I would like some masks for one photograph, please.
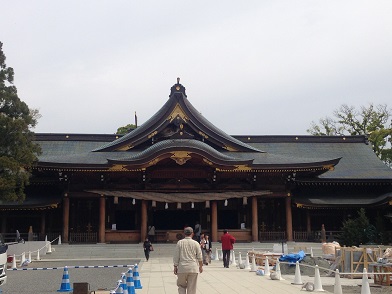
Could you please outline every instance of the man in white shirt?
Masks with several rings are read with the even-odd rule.
[[[192,239],[193,235],[193,229],[190,227],[186,227],[184,230],[185,238],[177,242],[175,250],[173,259],[174,267],[174,274],[177,275],[178,294],[196,294],[196,290],[198,273],[203,273],[202,254],[201,249],[199,243]]]

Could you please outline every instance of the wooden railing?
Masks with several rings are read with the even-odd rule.
[[[314,232],[300,231],[294,231],[293,234],[293,239],[296,241],[300,241],[304,242],[309,241],[313,241],[315,240],[315,236]]]
[[[263,231],[265,232],[260,232],[259,239],[261,242],[266,241],[279,241],[286,240],[286,232],[282,231]]]
[[[304,231],[293,231],[293,241],[300,242],[321,242],[321,231],[314,231],[310,232]],[[270,241],[286,241],[287,237],[286,232],[282,231],[265,231],[259,233],[259,239],[261,242]],[[338,236],[342,231],[326,231],[326,242],[338,241]]]
[[[98,236],[97,232],[89,232],[81,233],[71,232],[69,235],[69,243],[97,243],[98,241]]]

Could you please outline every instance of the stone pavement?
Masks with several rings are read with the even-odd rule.
[[[235,267],[224,268],[221,261],[213,261],[210,265],[204,266],[203,273],[199,275],[198,282],[197,293],[221,294],[236,293],[246,294],[255,293],[298,293],[302,287],[301,285],[294,285],[290,284],[294,281],[294,276],[283,276],[284,280],[272,280],[266,276],[259,276],[249,270],[239,269]],[[173,267],[171,258],[162,258],[156,259],[152,258],[149,262],[145,262],[141,263],[140,273],[143,289],[137,291],[137,293],[150,294],[162,294],[177,293],[176,277],[173,273]],[[334,285],[334,278],[326,277],[322,277],[322,283]],[[313,283],[314,277],[302,277],[303,282],[312,281]],[[356,284],[361,283],[357,279]],[[351,284],[352,280],[348,282]]]
[[[176,277],[173,273],[172,255],[176,244],[154,244],[154,250],[149,261],[145,261],[141,244],[105,244],[73,245],[63,244],[52,246],[53,250],[52,254],[41,256],[41,261],[34,261],[28,267],[55,266],[63,266],[67,264],[86,264],[90,265],[111,264],[126,264],[130,262],[136,262],[140,260],[139,267],[140,280],[143,288],[135,292],[139,294],[158,294],[162,293],[171,294],[177,293]],[[303,286],[290,284],[294,281],[294,275],[284,275],[282,281],[272,280],[266,276],[259,276],[252,272],[232,266],[228,269],[223,267],[222,261],[213,260],[211,264],[204,267],[204,272],[198,276],[198,293],[223,293],[227,294],[234,293],[298,293]],[[45,279],[34,277],[41,271],[8,271],[9,280],[4,287],[4,294],[15,293],[16,286],[14,281],[27,282],[27,286],[18,288],[18,293],[57,293],[51,290],[46,292],[39,290],[39,282],[48,283],[51,279],[55,281],[54,289],[58,288],[61,273],[45,273]],[[106,289],[95,293],[109,293],[109,290],[113,290],[119,273],[125,271],[124,269],[103,269],[101,270],[92,270],[92,274],[86,274],[88,270],[70,272],[71,285],[74,281],[90,283],[94,287],[90,290],[98,290],[96,280],[110,279],[98,288]],[[272,251],[272,243],[240,243],[235,246],[237,255],[239,251],[246,252],[253,249],[259,251]],[[340,278],[342,285],[361,285],[361,279],[350,279]],[[321,254],[321,243],[307,243],[306,248],[312,247],[314,255]],[[329,286],[334,285],[335,277],[321,277],[322,286]],[[302,282],[314,282],[314,277],[302,276]],[[29,292],[27,288],[33,288],[33,283],[28,279],[34,280],[34,286],[37,292]],[[220,243],[213,243],[213,253],[215,248],[220,248]],[[298,242],[289,246],[289,252],[293,252],[291,246],[299,246]]]

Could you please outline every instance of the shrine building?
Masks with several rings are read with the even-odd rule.
[[[2,233],[10,233],[17,229],[26,233],[30,225],[41,238],[46,235],[61,236],[64,243],[93,243],[140,242],[145,239],[149,225],[155,225],[157,242],[174,242],[181,238],[184,226],[193,226],[199,221],[203,232],[209,233],[214,241],[218,241],[224,229],[228,229],[239,241],[315,241],[322,225],[330,232],[339,231],[343,220],[356,215],[359,208],[365,208],[368,216],[372,220],[378,217],[387,229],[391,229],[390,216],[392,200],[392,171],[374,154],[366,136],[274,136],[252,135],[231,136],[210,122],[193,107],[183,85],[178,82],[172,87],[167,101],[148,121],[123,135],[109,134],[35,133],[35,142],[42,147],[42,153],[33,168],[30,184],[26,189],[26,199],[23,203],[0,202],[0,227]]]

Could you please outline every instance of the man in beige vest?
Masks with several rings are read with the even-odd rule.
[[[193,229],[190,227],[185,227],[184,232],[185,238],[177,242],[173,259],[174,267],[174,274],[177,275],[178,294],[196,294],[196,290],[198,274],[203,272],[202,255],[201,249],[199,243],[192,239],[193,235]]]

